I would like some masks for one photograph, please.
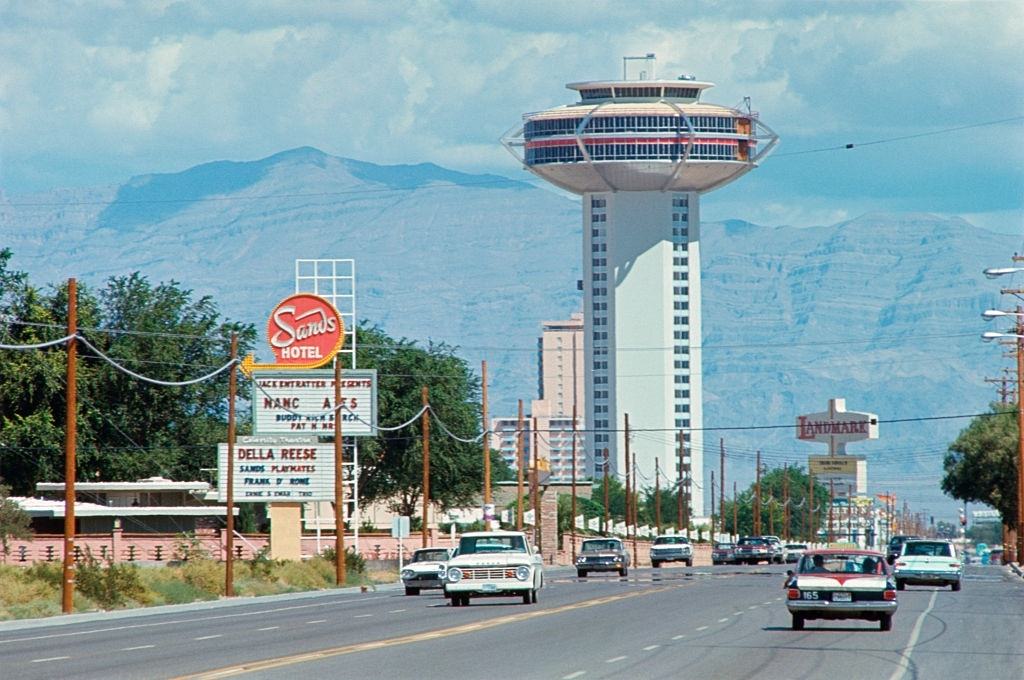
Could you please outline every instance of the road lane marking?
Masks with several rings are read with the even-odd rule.
[[[719,623],[724,623],[729,621],[729,619],[730,618],[726,617],[718,620]]]
[[[763,602],[763,605],[771,605],[772,603],[772,601],[767,601]],[[780,599],[782,598],[777,598]]]
[[[398,609],[396,610],[392,610],[387,613],[391,614],[400,613],[407,611],[406,609]]]
[[[320,620],[315,620],[307,621],[306,624],[309,625],[323,623],[324,623],[328,620],[322,619]]]
[[[364,618],[371,617],[374,615],[370,614],[364,614],[362,615],[356,615],[352,618]]]
[[[119,651],[132,651],[146,649],[154,648],[156,646],[151,644],[149,645],[143,645],[125,648],[123,648]]]
[[[753,610],[757,608],[760,605],[752,605],[748,607],[749,610]]]
[[[745,613],[742,611],[738,611],[733,613],[733,616],[739,616]]]
[[[933,591],[927,608],[919,615],[907,644],[900,652],[899,667],[894,671],[889,680],[901,680],[910,668],[910,659],[913,649],[917,642],[920,635],[924,620],[933,609],[938,591]]]
[[[651,645],[643,648],[643,651],[651,651],[660,647],[660,645],[654,644],[656,645]]]
[[[531,611],[483,621],[478,621],[442,629],[398,637],[353,644],[264,660],[244,663],[177,677],[176,680],[189,680],[203,678],[222,678],[262,671],[349,654],[386,648],[423,641],[428,639],[472,633],[508,624],[528,621],[541,617],[574,611],[688,587],[694,584],[686,583],[626,592],[546,609],[538,609]]]
[[[222,637],[222,634],[214,634],[216,635],[211,635],[198,637],[194,638],[195,641],[199,641],[218,638]]]
[[[562,680],[573,680],[586,674],[586,671],[577,671],[563,676]]]
[[[678,635],[674,636],[670,639],[674,640],[678,640],[681,639],[685,637],[685,634],[680,634]]]
[[[263,631],[276,630],[280,628],[279,626],[271,626],[269,627],[259,628],[258,631]]]
[[[701,626],[696,629],[697,631],[701,631],[706,630],[710,627],[708,626]]]
[[[65,660],[71,658],[68,656],[59,656],[57,657],[52,657],[32,660],[31,663],[40,663],[61,660]]]
[[[628,656],[618,656],[606,660],[606,663],[614,663],[628,658]]]

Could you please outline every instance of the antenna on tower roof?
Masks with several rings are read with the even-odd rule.
[[[623,56],[623,80],[656,80],[655,69],[656,58],[655,53],[648,53],[643,56]],[[642,62],[636,64],[631,62]]]

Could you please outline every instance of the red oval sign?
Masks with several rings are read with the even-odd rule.
[[[268,322],[268,339],[277,364],[305,368],[315,368],[328,363],[342,346],[344,341],[344,324],[336,309],[328,300],[310,293],[299,293],[286,298],[275,307]]]

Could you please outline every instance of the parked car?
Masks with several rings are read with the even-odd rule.
[[[659,568],[663,563],[679,561],[684,562],[687,567],[693,567],[693,549],[689,540],[684,536],[658,536],[650,548],[650,560],[653,568]]]
[[[902,590],[908,585],[949,585],[953,591],[960,591],[962,582],[963,565],[954,546],[950,541],[930,539],[909,540],[904,543],[899,557],[895,558],[895,579],[897,589]]]
[[[730,563],[736,563],[737,559],[735,551],[736,545],[733,543],[722,542],[716,543],[712,551],[712,564],[715,565]]]
[[[763,538],[767,540],[771,549],[771,557],[769,561],[771,563],[782,564],[784,561],[784,547],[780,538],[772,535],[764,535]]]
[[[420,590],[427,589],[443,589],[445,571],[453,549],[432,547],[415,550],[410,560],[403,569],[400,576],[405,588],[405,594],[409,596],[419,595]]]
[[[896,587],[883,554],[875,551],[830,549],[809,551],[802,557],[795,572],[791,570],[787,572],[787,607],[792,616],[792,630],[803,630],[806,621],[816,619],[861,619],[879,622],[881,631],[891,630],[892,619],[898,607]]]
[[[541,557],[538,549],[527,541],[526,533],[511,531],[468,532],[462,535],[456,554],[449,561],[445,574],[444,593],[453,606],[468,606],[471,598],[484,597],[521,597],[524,604],[537,603],[538,591],[545,586]]]
[[[766,561],[771,562],[773,557],[773,550],[768,540],[761,536],[751,537],[749,536],[740,538],[736,545],[735,554],[737,563],[757,564],[761,561]]]
[[[906,541],[921,538],[921,537],[914,535],[894,535],[890,540],[887,549],[887,559],[892,558],[894,559],[901,554],[903,545]]]
[[[584,540],[575,564],[579,578],[586,577],[589,572],[596,571],[616,571],[621,576],[627,576],[630,563],[629,552],[621,540],[617,538],[596,538]]]
[[[788,543],[783,546],[784,554],[783,552],[784,561],[788,563],[793,562],[798,562],[799,560],[808,549],[806,544],[800,543]]]

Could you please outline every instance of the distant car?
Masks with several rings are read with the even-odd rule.
[[[414,596],[424,589],[443,589],[445,571],[447,567],[447,563],[452,553],[452,548],[422,548],[415,551],[410,560],[403,569],[400,576],[405,588],[405,595]]]
[[[630,563],[629,552],[621,540],[617,538],[596,538],[584,540],[576,560],[577,575],[582,578],[587,576],[590,571],[615,571],[621,576],[627,576]]]
[[[768,541],[771,549],[771,557],[769,562],[774,563],[781,564],[785,561],[784,556],[784,547],[780,538],[772,535],[761,536]]]
[[[733,543],[722,542],[715,545],[712,551],[712,564],[715,565],[737,562],[735,551],[736,545]]]
[[[736,545],[735,552],[736,562],[741,563],[756,564],[762,561],[772,562],[773,558],[773,549],[768,540],[763,537],[758,536],[754,537],[749,536],[740,538]]]
[[[887,549],[887,559],[890,558],[894,559],[901,554],[903,545],[906,541],[921,538],[921,537],[914,535],[895,535],[890,540]]]
[[[788,543],[783,546],[783,551],[784,561],[788,563],[793,562],[798,562],[799,560],[808,549],[806,544],[800,543]]]
[[[952,543],[945,540],[909,540],[904,543],[899,557],[895,558],[895,568],[894,573],[897,589],[902,590],[908,585],[949,585],[953,591],[960,591],[962,582],[963,565]]]
[[[649,557],[653,568],[659,568],[664,562],[684,562],[687,567],[693,567],[693,549],[689,540],[684,536],[658,536],[650,547]]]
[[[801,558],[796,571],[787,571],[787,607],[792,616],[792,630],[803,630],[806,621],[816,619],[836,620],[841,619],[861,619],[879,622],[881,631],[891,631],[892,619],[898,607],[896,588],[883,554],[875,551],[830,549],[809,551]]]
[[[545,584],[541,557],[537,548],[528,542],[525,533],[512,531],[468,532],[462,535],[456,554],[449,560],[445,574],[444,593],[453,607],[468,606],[471,598],[484,597],[521,597],[524,604],[537,603],[538,592]]]

